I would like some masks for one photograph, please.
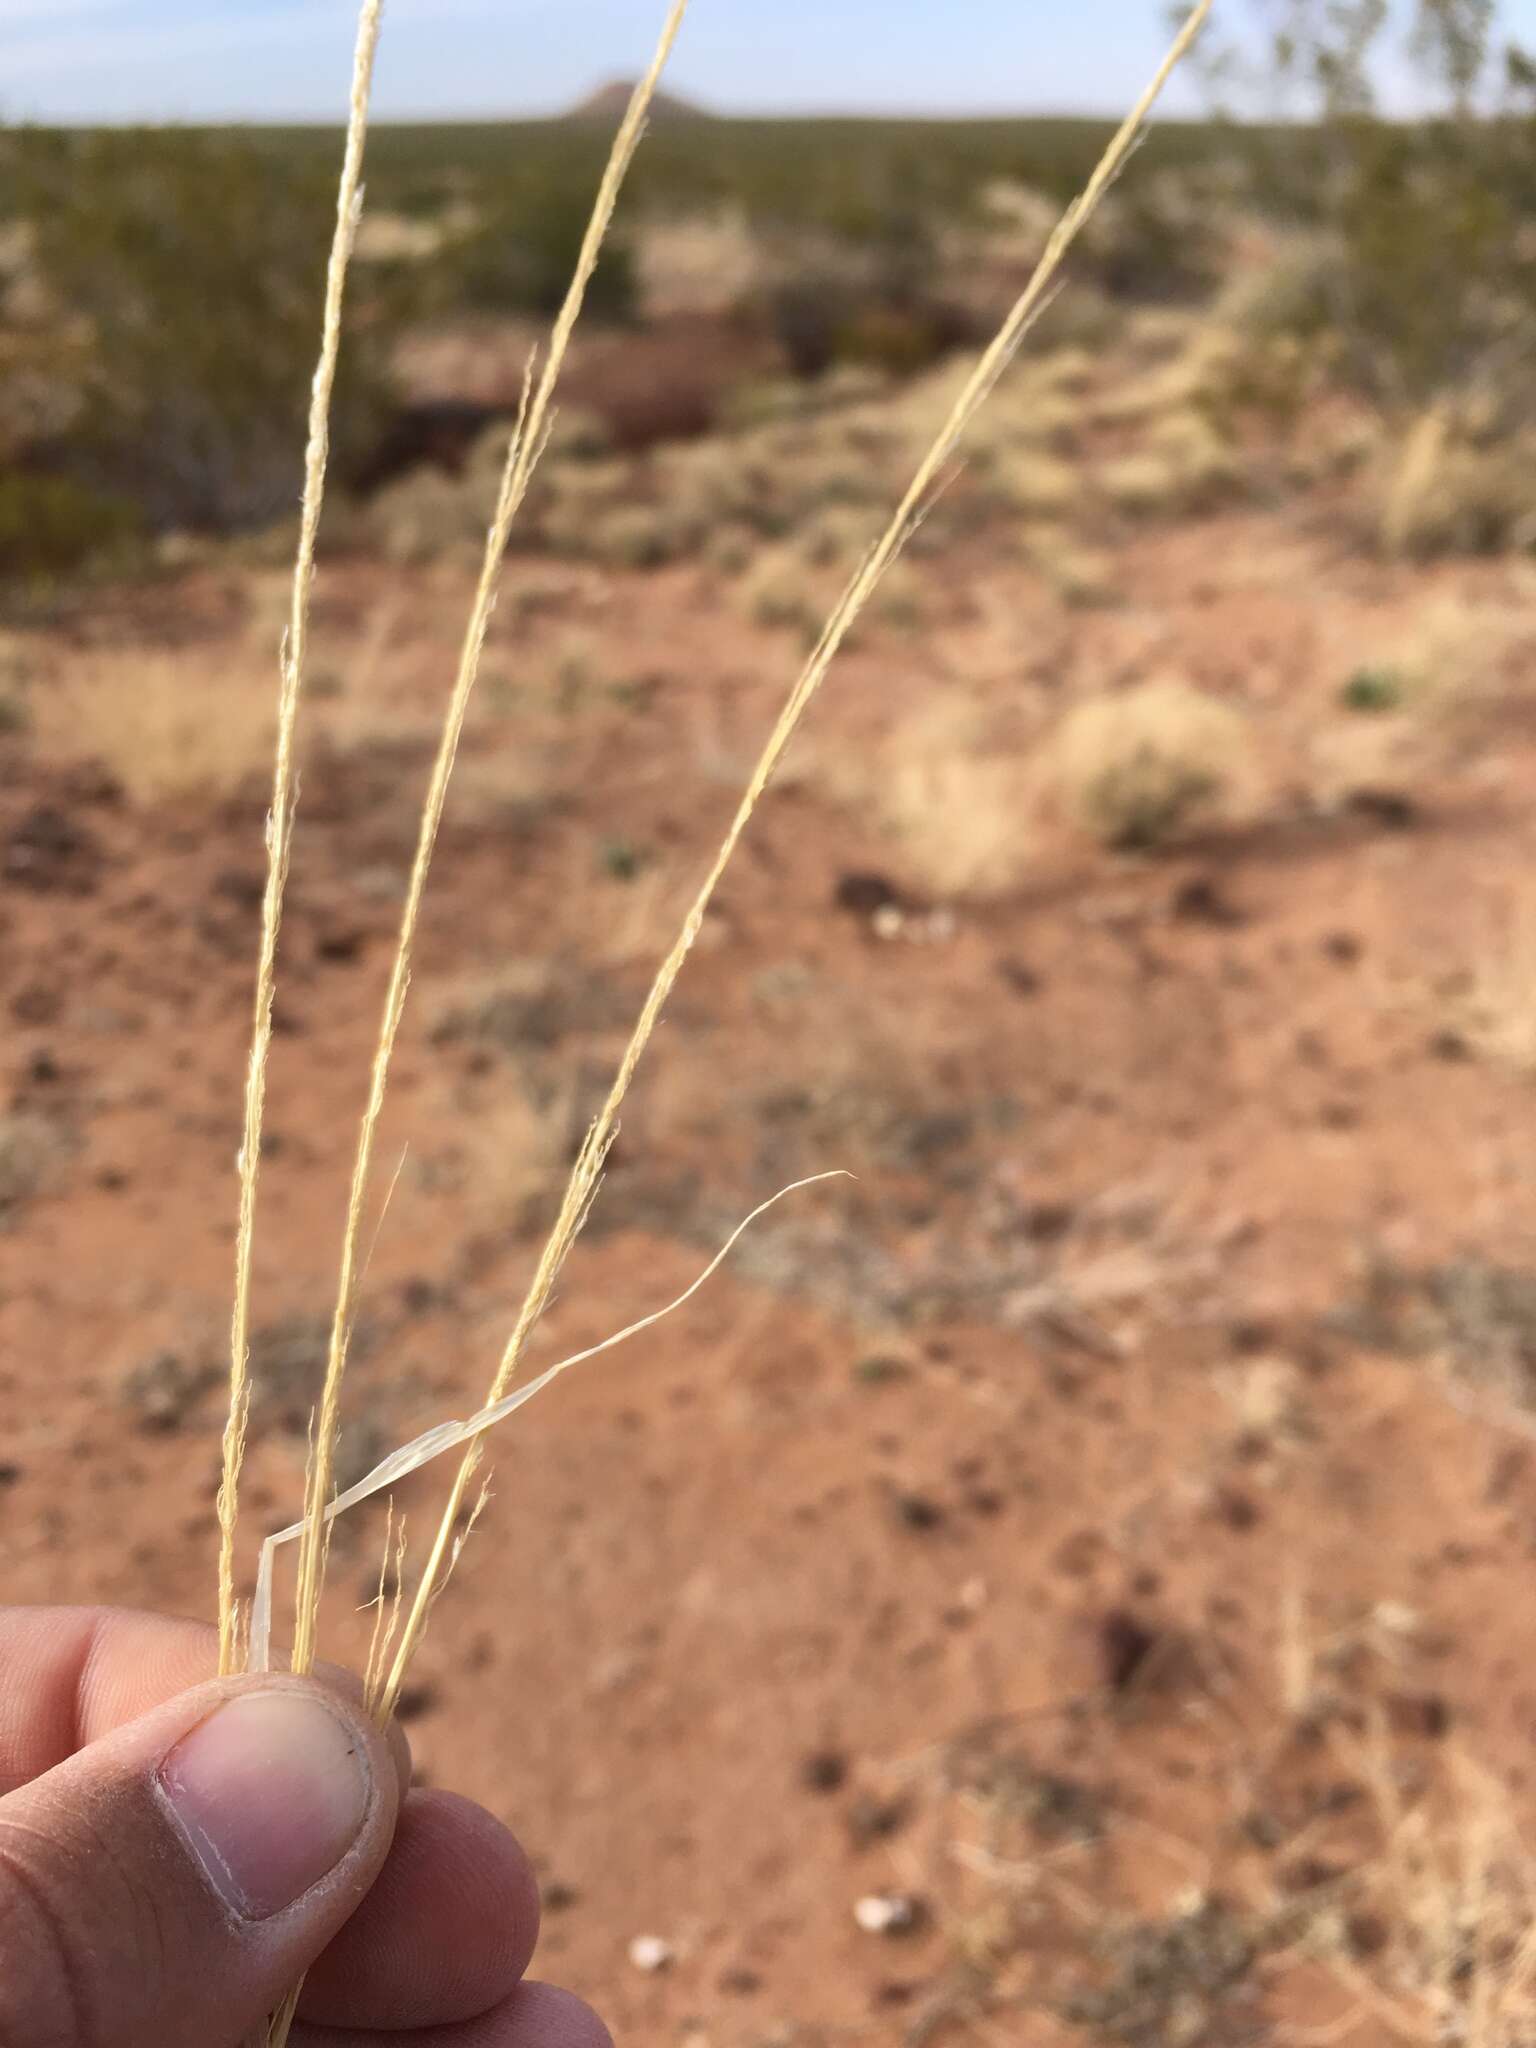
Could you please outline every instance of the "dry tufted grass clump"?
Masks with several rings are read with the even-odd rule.
[[[33,732],[43,755],[63,761],[89,760],[106,771],[136,807],[151,808],[162,802],[218,802],[258,788],[267,773],[272,739],[268,676],[254,661],[213,675],[171,652],[100,654],[75,661],[36,696]]]
[[[1521,605],[1442,594],[1431,598],[1338,679],[1336,715],[1309,737],[1307,777],[1315,797],[1330,806],[1363,789],[1411,795],[1443,774],[1494,761],[1513,731],[1528,727],[1536,712],[1536,691],[1532,685],[1536,635]]]
[[[478,560],[490,506],[494,505],[494,485],[488,491],[482,478],[472,471],[457,479],[431,467],[421,467],[386,486],[374,496],[367,510],[366,525],[385,560],[402,565],[449,559],[466,561]]]
[[[1526,1081],[1536,1077],[1536,918],[1518,907],[1502,921],[1491,921],[1482,934],[1466,974],[1457,977],[1438,1008],[1451,1027],[1474,1053]]]
[[[920,883],[941,896],[989,896],[1007,893],[1023,881],[1035,850],[1034,809],[1030,765],[1020,753],[1000,747],[963,705],[943,700],[918,712],[898,727],[879,754],[878,816]]]
[[[1368,535],[1386,556],[1423,560],[1439,556],[1491,554],[1511,549],[1529,551],[1536,543],[1536,485],[1531,481],[1536,445],[1529,432],[1506,431],[1496,419],[1479,432],[1454,409],[1438,403],[1427,409],[1382,451],[1362,479]]]
[[[781,543],[759,553],[739,580],[734,594],[750,620],[764,629],[789,631],[803,648],[815,647],[825,615],[826,577],[812,574],[800,549],[790,543]]]
[[[962,696],[944,695],[902,717],[876,744],[864,750],[809,746],[796,757],[799,780],[873,828],[882,842],[882,854],[916,893],[942,899],[998,897],[1010,893],[1025,879],[1037,850],[1040,807],[1035,765],[1016,735],[1005,735]]]
[[[1028,443],[999,449],[986,469],[986,487],[1005,509],[1028,520],[1055,522],[1068,518],[1082,503],[1084,486],[1080,466],[1037,445]]]
[[[1099,488],[1115,509],[1136,518],[1187,516],[1208,513],[1240,492],[1244,482],[1243,466],[1234,448],[1204,413],[1186,405],[1163,413],[1150,427],[1142,450],[1104,463],[1095,476]]]
[[[1044,745],[1040,776],[1074,824],[1109,848],[1147,852],[1176,841],[1196,827],[1238,816],[1253,787],[1254,757],[1245,719],[1228,704],[1177,679],[1152,680],[1117,694],[1086,701],[1067,714]]]
[[[843,508],[809,523],[794,539],[762,548],[742,561],[732,595],[748,617],[764,629],[788,631],[808,651],[814,648],[839,587],[838,571],[869,539],[868,516]],[[924,623],[930,613],[930,589],[927,579],[910,558],[895,560],[848,633],[849,644],[864,644],[875,632],[909,632]]]
[[[411,1154],[405,1170],[416,1201],[451,1212],[457,1237],[473,1250],[477,1243],[514,1241],[536,1232],[580,1138],[575,1081],[537,1091],[516,1075],[492,1076],[488,1084],[464,1083],[437,1091],[431,1104],[430,1130],[446,1133],[439,1142],[430,1139]]]
[[[1074,534],[1047,523],[1036,523],[1022,532],[1019,538],[1021,557],[1026,567],[1040,577],[1061,604],[1071,609],[1088,609],[1115,604],[1119,590],[1112,561],[1107,551],[1075,538]]]
[[[68,1135],[56,1120],[32,1110],[16,1110],[0,1117],[0,1231],[6,1228],[29,1202],[45,1190],[53,1174],[70,1150]]]

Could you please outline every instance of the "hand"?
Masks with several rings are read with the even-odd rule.
[[[448,1793],[411,1791],[404,1736],[380,1734],[360,1708],[359,1688],[342,1676],[245,1678],[199,1683],[216,1661],[209,1629],[110,1609],[0,1609],[0,2045],[31,2048],[240,2048],[303,1972],[309,1972],[293,2048],[610,2048],[604,2027],[574,1997],[522,1980],[538,1931],[537,1887],[522,1849],[488,1813]]]

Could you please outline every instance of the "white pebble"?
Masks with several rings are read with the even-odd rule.
[[[916,1913],[914,1900],[902,1895],[868,1895],[858,1900],[852,1910],[856,1923],[865,1932],[878,1935],[889,1935],[903,1932],[914,1924]]]
[[[634,1938],[629,1944],[628,1957],[634,1968],[646,1973],[654,1973],[665,1969],[673,1959],[674,1951],[671,1945],[663,1938],[653,1935],[642,1935]]]

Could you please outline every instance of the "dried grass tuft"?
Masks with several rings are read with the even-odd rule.
[[[1424,411],[1400,439],[1391,443],[1365,480],[1378,543],[1385,555],[1421,560],[1449,554],[1476,555],[1536,545],[1536,490],[1531,481],[1533,448],[1531,438],[1502,432],[1489,440],[1474,435],[1442,405]]]
[[[75,760],[87,757],[107,772],[133,805],[148,809],[167,802],[225,800],[259,784],[269,770],[272,740],[271,705],[267,677],[235,667],[213,672],[170,655],[125,653],[75,661],[38,696],[34,727],[38,747],[49,756]]]
[[[969,703],[944,696],[905,718],[870,752],[811,750],[804,766],[806,778],[858,815],[868,817],[891,842],[895,861],[919,891],[942,898],[998,896],[1016,888],[1026,876],[1036,848],[1037,793],[1032,768],[1022,748],[1005,744]]]
[[[1536,635],[1521,605],[1471,601],[1450,592],[1434,597],[1339,684],[1340,715],[1311,736],[1309,772],[1314,793],[1326,805],[1335,805],[1363,789],[1409,794],[1438,778],[1498,755],[1515,723],[1536,715],[1536,693],[1531,684]]]
[[[1175,839],[1197,825],[1232,814],[1251,785],[1252,758],[1244,719],[1228,705],[1178,680],[1147,681],[1123,693],[1083,703],[1067,715],[1047,745],[1042,773],[1055,786],[1067,814],[1079,827],[1108,846],[1124,850],[1149,850]]]
[[[49,1179],[70,1148],[67,1137],[55,1121],[34,1111],[16,1110],[0,1117],[0,1229],[5,1228],[15,1214],[47,1186]]]
[[[1452,1026],[1473,1052],[1524,1081],[1536,1077],[1536,912],[1517,905],[1503,922],[1489,923],[1464,984],[1458,986],[1449,1006]]]
[[[1132,516],[1188,516],[1210,512],[1242,487],[1242,468],[1236,453],[1203,412],[1187,404],[1165,413],[1150,429],[1145,448],[1102,465],[1096,481],[1115,508]]]

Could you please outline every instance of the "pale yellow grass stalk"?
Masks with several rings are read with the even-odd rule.
[[[478,669],[509,534],[543,448],[562,365],[626,175],[639,144],[652,98],[684,18],[688,0],[672,0],[651,64],[632,95],[606,167],[567,296],[556,319],[542,369],[525,401],[510,443],[496,508],[426,797],[356,1151],[343,1236],[327,1366],[306,1485],[305,1532],[300,1548],[292,1670],[307,1673],[315,1661],[325,1558],[326,1506],[332,1494],[342,1386],[356,1301],[359,1241],[371,1174],[374,1143],[394,1049],[406,1003],[416,930],[454,763]],[[441,1541],[432,1553],[439,1568],[445,1546]]]
[[[358,24],[345,148],[325,293],[321,349],[312,387],[301,516],[287,632],[282,653],[272,801],[267,830],[267,865],[239,1164],[239,1205],[230,1349],[230,1401],[222,1448],[222,1471],[217,1503],[220,1537],[218,1561],[220,1674],[236,1669],[240,1644],[234,1569],[238,1500],[250,1405],[249,1352],[252,1265],[267,1071],[271,1043],[277,948],[292,845],[296,791],[294,749],[308,638],[310,601],[329,450],[329,414],[339,352],[346,279],[361,206],[361,179],[374,62],[383,0],[363,0]]]
[[[1213,0],[1199,0],[1151,83],[1110,143],[1084,190],[1059,222],[1034,273],[997,335],[977,363],[881,537],[850,580],[764,746],[723,842],[646,997],[611,1089],[581,1149],[550,1236],[491,1383],[487,1407],[502,1399],[592,1202],[631,1082],[725,870],[776,768],[847,634],[898,553],[949,459],[1042,306],[1069,247],[1117,176],[1164,85],[1203,27]],[[482,1451],[478,1437],[464,1453],[398,1643],[379,1709],[385,1717],[393,1710],[455,1547],[455,1531]]]

